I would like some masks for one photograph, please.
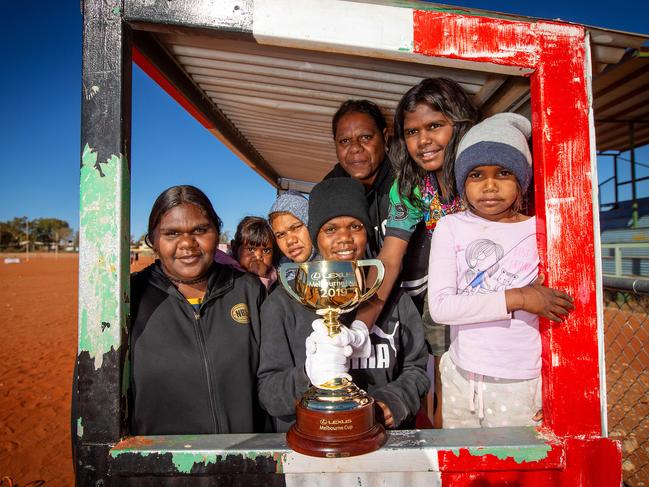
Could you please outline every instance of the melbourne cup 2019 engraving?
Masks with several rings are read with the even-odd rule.
[[[335,377],[323,384],[312,386],[303,396],[296,407],[296,422],[287,433],[287,442],[292,449],[307,455],[325,457],[345,457],[367,453],[378,449],[385,443],[387,436],[382,425],[376,422],[374,414],[374,401],[368,394],[346,378]],[[376,292],[383,280],[384,268],[380,260],[373,259],[354,261],[319,261],[283,264],[279,270],[280,281],[285,289],[294,299],[323,317],[329,336],[333,337],[340,332],[339,315],[350,311]],[[365,292],[365,277],[362,267],[376,267],[378,272],[374,284]],[[295,279],[290,282],[286,276],[289,271],[295,271]]]

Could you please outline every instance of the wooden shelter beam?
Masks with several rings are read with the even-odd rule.
[[[228,32],[249,35],[252,31],[253,0],[176,0],[172,1],[164,0],[147,1],[137,0],[122,0],[124,4],[124,18],[128,23],[156,25],[156,31],[178,32],[178,28],[205,29],[209,31],[217,31],[222,34]]]

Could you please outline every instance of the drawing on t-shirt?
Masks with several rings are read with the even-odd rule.
[[[495,279],[496,283],[496,288],[493,290],[499,290],[497,291],[509,289],[511,285],[519,276],[504,269],[500,269],[500,272],[496,275]]]
[[[465,257],[468,267],[465,274],[465,278],[467,285],[461,293],[466,294],[488,293],[497,290],[498,286],[498,281],[490,279],[500,269],[499,261],[504,257],[504,251],[502,246],[488,239],[479,239],[471,242],[465,249]]]

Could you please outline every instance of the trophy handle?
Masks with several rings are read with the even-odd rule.
[[[300,303],[304,304],[303,299],[298,296],[293,289],[286,278],[286,272],[292,269],[299,270],[300,268],[300,264],[293,262],[289,263],[284,263],[280,265],[278,274],[281,282],[284,288],[289,294],[294,299]]]
[[[367,267],[372,266],[376,267],[378,272],[376,280],[372,287],[365,293],[359,298],[359,302],[365,301],[373,295],[378,289],[381,285],[383,281],[384,277],[384,266],[381,260],[377,259],[365,259],[356,261],[356,265],[359,267]]]

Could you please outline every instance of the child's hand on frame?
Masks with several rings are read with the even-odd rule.
[[[563,291],[543,286],[544,277],[541,273],[538,278],[531,284],[525,287],[512,289],[506,291],[506,301],[508,311],[523,310],[551,320],[560,323],[574,308],[574,299]]]
[[[384,425],[386,429],[392,429],[395,427],[394,420],[392,413],[389,407],[383,402],[377,400],[376,403],[375,413],[378,421]]]

